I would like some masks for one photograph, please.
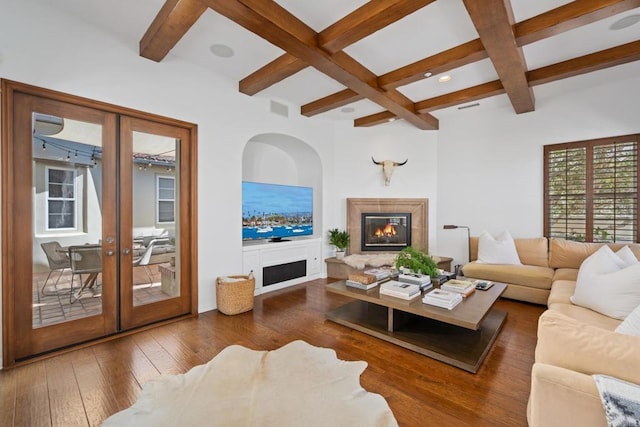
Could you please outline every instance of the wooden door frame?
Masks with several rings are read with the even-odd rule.
[[[13,142],[15,137],[13,104],[16,95],[20,93],[91,108],[118,115],[123,115],[186,129],[189,136],[189,156],[183,166],[185,170],[185,178],[189,180],[189,191],[181,196],[186,198],[189,213],[186,226],[187,232],[182,239],[184,253],[181,261],[184,270],[190,271],[186,277],[190,291],[190,315],[197,316],[198,299],[197,222],[197,125],[182,121],[111,104],[4,79],[0,79],[1,117],[0,117],[2,200],[1,206],[2,242],[2,341],[3,367],[11,367],[17,364],[15,353],[16,343],[19,338],[15,333],[15,322],[16,308],[14,302],[16,297],[13,278],[16,273],[16,263],[19,256],[16,243],[20,237],[15,235],[12,225],[16,219],[13,202],[16,196],[13,177],[17,166],[13,162]]]

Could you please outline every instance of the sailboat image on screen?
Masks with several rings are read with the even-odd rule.
[[[254,240],[284,241],[303,236],[313,235],[313,191],[311,187],[242,181],[242,228],[243,240],[247,241]]]

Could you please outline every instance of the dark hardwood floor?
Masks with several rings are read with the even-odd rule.
[[[133,404],[145,383],[161,374],[177,374],[208,361],[229,344],[239,344],[256,350],[272,350],[298,338],[316,346],[333,348],[342,360],[366,360],[368,367],[361,376],[362,387],[385,397],[401,426],[526,426],[526,410],[536,338],[537,319],[545,307],[507,300],[499,300],[496,306],[508,312],[507,320],[494,345],[477,374],[472,374],[326,320],[325,312],[348,301],[346,297],[324,293],[325,280],[319,280],[256,297],[254,311],[228,317],[215,311],[201,314],[197,319],[187,319],[0,372],[0,426],[98,426],[108,416]],[[204,419],[202,425],[215,425]]]

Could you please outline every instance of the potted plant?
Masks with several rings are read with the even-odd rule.
[[[347,231],[341,230],[335,228],[329,230],[329,243],[336,247],[336,258],[340,259],[344,257],[346,251],[349,245],[350,237]]]
[[[402,271],[404,269],[409,270],[414,273],[429,275],[431,278],[439,276],[439,270],[435,262],[432,257],[423,252],[410,247],[406,247],[400,251],[396,260],[396,264],[395,265],[397,269]]]

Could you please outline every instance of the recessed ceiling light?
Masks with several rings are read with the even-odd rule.
[[[210,51],[215,55],[219,57],[226,58],[228,58],[234,56],[234,50],[230,47],[226,45],[222,44],[214,44],[210,46]]]
[[[610,30],[618,30],[626,28],[640,22],[640,14],[636,14],[634,15],[630,15],[622,18],[616,21],[609,26]]]
[[[340,111],[343,113],[351,113],[355,111],[355,108],[351,107],[343,107]]]
[[[432,75],[432,73],[430,72],[425,72],[424,75],[425,78],[431,77]]]
[[[440,77],[439,77],[438,81],[441,83],[447,82],[451,80],[451,76],[449,75],[444,75]]]
[[[393,118],[389,118],[388,121],[389,122],[394,122],[396,119],[396,117],[391,117]]]

